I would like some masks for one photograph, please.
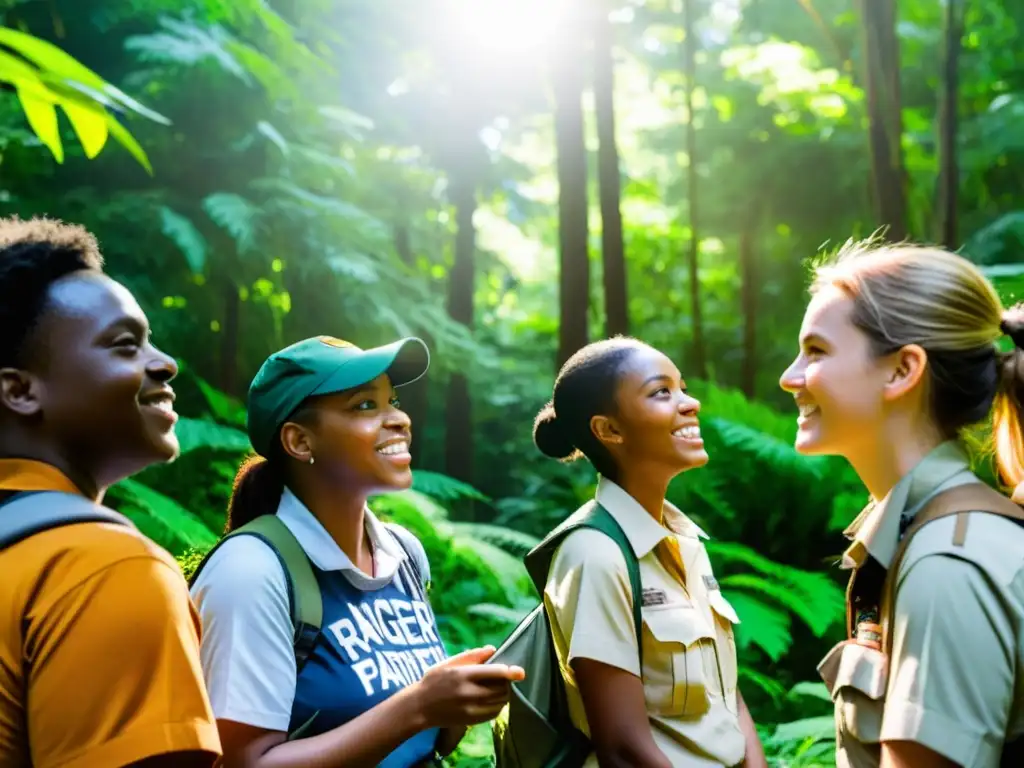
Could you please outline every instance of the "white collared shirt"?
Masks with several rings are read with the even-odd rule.
[[[273,730],[288,731],[297,679],[287,579],[278,557],[268,545],[255,536],[237,536],[223,543],[207,562],[190,591],[202,621],[201,664],[215,717]],[[320,570],[343,572],[347,580],[358,589],[370,592],[394,582],[401,562],[408,557],[403,547],[368,508],[364,511],[365,526],[373,548],[375,577],[359,570],[313,514],[286,488],[276,511],[279,518],[293,534],[313,564]],[[417,540],[412,554],[421,573],[430,574],[425,553]]]

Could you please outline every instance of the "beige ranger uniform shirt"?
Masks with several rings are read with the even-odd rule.
[[[600,480],[595,498],[621,526],[639,562],[643,596],[643,685],[654,741],[670,761],[677,768],[705,768],[738,765],[745,755],[745,740],[738,723],[737,659],[733,628],[738,616],[717,587],[701,537],[707,537],[692,521],[666,502],[663,527],[620,487],[607,479]],[[589,726],[570,662],[585,657],[641,676],[629,578],[624,559],[616,543],[600,532],[583,528],[568,535],[554,555],[544,596],[561,670],[567,685],[569,709],[574,725],[589,736]],[[670,574],[657,558],[656,546],[669,536],[677,540],[686,574],[686,587]],[[591,753],[585,768],[597,766],[596,757]]]
[[[1024,690],[1015,670],[1024,663],[1024,530],[1012,521],[990,514],[970,513],[964,544],[954,545],[955,515],[937,520],[921,528],[909,544],[898,572],[892,623],[892,658],[888,662],[882,652],[850,643],[837,645],[818,667],[835,700],[838,768],[874,768],[880,764],[881,741],[911,741],[922,745],[967,768],[994,768],[999,765],[1003,742],[1024,734]],[[846,532],[854,541],[844,557],[844,566],[859,568],[870,556],[888,569],[898,544],[902,517],[910,518],[938,492],[977,480],[959,443],[945,442],[930,453],[877,504],[867,507]]]

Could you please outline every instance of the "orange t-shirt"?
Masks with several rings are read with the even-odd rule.
[[[216,724],[204,686],[198,652],[200,625],[179,567],[170,555],[134,529],[110,523],[82,523],[43,531],[0,551],[0,766],[7,768],[114,768],[160,754],[195,751],[208,754],[212,766],[221,752]],[[33,461],[0,459],[0,499],[10,491],[49,490],[79,492],[66,476],[51,466]]]

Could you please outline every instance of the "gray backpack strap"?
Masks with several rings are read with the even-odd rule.
[[[107,522],[135,528],[133,523],[125,516],[76,494],[57,491],[19,492],[0,505],[0,551],[37,533],[67,525],[89,522]]]
[[[420,592],[424,599],[431,586],[431,579],[429,563],[425,557],[419,557],[418,553],[422,552],[422,546],[412,533],[400,525],[388,522],[383,524],[396,540],[407,554],[407,563],[414,577],[416,590]]]
[[[289,603],[294,632],[293,643],[298,671],[302,669],[315,647],[321,630],[323,619],[323,603],[319,584],[308,557],[299,542],[276,514],[269,514],[260,516],[223,537],[205,556],[189,577],[189,587],[194,585],[200,573],[218,548],[226,541],[235,536],[254,536],[262,541],[274,552],[281,564],[289,592]]]

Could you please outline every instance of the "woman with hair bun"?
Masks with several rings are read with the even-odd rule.
[[[818,269],[800,335],[800,353],[781,379],[781,386],[794,395],[799,409],[797,451],[846,457],[871,494],[870,504],[845,532],[852,542],[842,561],[853,572],[847,599],[847,640],[834,648],[818,666],[835,702],[839,768],[1024,765],[1024,700],[1020,670],[1024,656],[1024,511],[975,477],[961,439],[965,429],[982,423],[991,415],[999,480],[1024,503],[1024,443],[1020,418],[1024,386],[1024,314],[1020,307],[1005,311],[995,290],[971,261],[936,248],[848,242],[833,263]],[[1006,334],[1014,341],[1008,352],[998,352],[996,343]]]
[[[587,345],[566,362],[555,381],[552,401],[537,415],[533,441],[546,456],[562,460],[587,459],[600,475],[595,499],[619,525],[639,563],[642,592],[642,637],[636,635],[630,581],[624,555],[610,535],[584,527],[568,534],[555,551],[543,596],[566,688],[573,725],[589,737],[593,749],[585,766],[675,767],[766,766],[754,724],[739,692],[733,626],[739,619],[717,586],[702,540],[704,532],[664,498],[668,485],[681,472],[703,466],[709,461],[699,431],[699,402],[688,394],[679,370],[664,354],[634,339],[616,338]]]

